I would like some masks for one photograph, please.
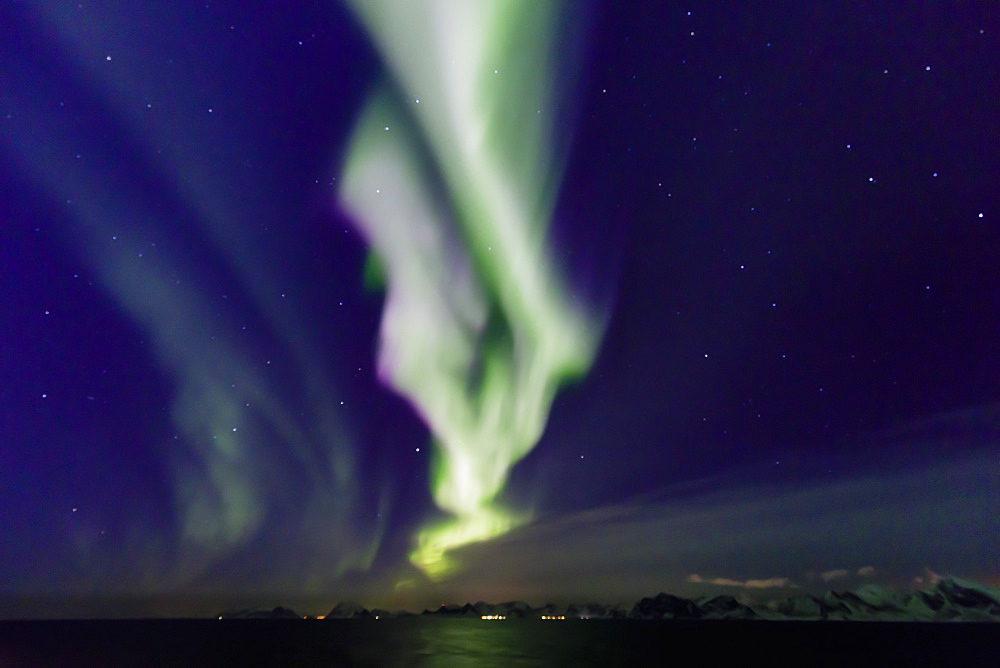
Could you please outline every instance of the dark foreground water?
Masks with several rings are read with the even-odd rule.
[[[395,620],[172,620],[77,621],[0,621],[0,666],[133,666],[268,665],[377,666],[623,666],[644,665],[723,666],[734,661],[739,665],[859,666],[976,665],[1000,666],[1000,624],[947,624],[831,622],[673,622],[592,620],[543,621],[539,620],[488,621],[464,619],[407,618]]]

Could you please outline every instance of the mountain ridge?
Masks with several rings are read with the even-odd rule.
[[[761,603],[747,603],[727,594],[687,599],[662,592],[652,597],[644,597],[631,606],[591,603],[560,606],[550,604],[534,607],[523,601],[509,601],[495,604],[482,601],[462,605],[450,604],[416,613],[403,610],[369,609],[354,601],[339,601],[328,614],[315,619],[386,619],[421,616],[452,618],[694,620],[829,621],[1000,622],[1000,590],[959,578],[940,578],[930,589],[893,590],[875,585],[866,585],[850,591],[827,591],[819,595],[805,593]],[[253,609],[221,612],[217,618],[303,618],[288,607],[279,606],[271,610]]]

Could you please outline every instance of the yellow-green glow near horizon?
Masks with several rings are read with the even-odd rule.
[[[528,519],[495,504],[513,466],[540,440],[558,384],[588,370],[601,329],[572,298],[544,244],[561,175],[561,158],[553,148],[554,36],[562,8],[558,3],[538,0],[427,0],[421,1],[355,0],[350,3],[384,59],[391,79],[377,90],[360,117],[346,156],[340,199],[377,256],[387,291],[381,327],[378,367],[381,379],[409,399],[434,434],[433,499],[450,517],[420,529],[410,560],[433,578],[443,577],[456,565],[445,554],[455,547],[496,537]]]

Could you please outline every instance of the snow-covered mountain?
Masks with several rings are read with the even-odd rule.
[[[942,622],[953,621],[1000,622],[1000,591],[971,581],[950,577],[941,579],[929,589],[899,591],[868,584],[856,590],[842,592],[828,591],[820,595],[804,594],[763,603],[746,603],[727,595],[688,599],[664,593],[642,599],[630,607],[593,603],[564,606],[547,605],[535,608],[522,600],[494,604],[482,601],[460,605],[443,605],[433,610],[424,610],[421,615],[450,618],[501,617],[505,619],[644,619],[667,620],[771,620],[891,621]],[[326,615],[327,619],[384,619],[414,615],[404,611],[370,610],[355,602],[340,602]],[[223,617],[297,617],[293,611],[279,607],[272,611],[250,610],[222,613]]]

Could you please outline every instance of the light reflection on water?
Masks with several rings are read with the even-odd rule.
[[[549,625],[546,629],[537,622],[521,622],[515,621],[489,622],[478,620],[439,620],[444,623],[422,624],[418,629],[423,648],[418,652],[423,666],[536,666],[551,665],[554,657],[565,657],[566,648],[560,641],[566,634],[560,634]]]
[[[607,656],[609,647],[607,630],[579,621],[506,620],[502,621],[487,621],[475,619],[436,619],[420,618],[391,620],[365,625],[363,632],[379,631],[377,640],[355,644],[352,658],[362,665],[408,665],[457,668],[468,666],[525,666],[588,665],[597,656]]]
[[[962,658],[979,657],[962,665],[996,665],[994,624],[889,622],[824,622],[601,620],[567,620],[563,621],[450,619],[417,618],[342,624],[329,628],[339,634],[338,650],[349,666],[412,666],[460,668],[467,666],[618,666],[655,665],[714,666],[735,664],[835,666],[852,665],[959,665],[944,659],[944,654],[960,647]]]

